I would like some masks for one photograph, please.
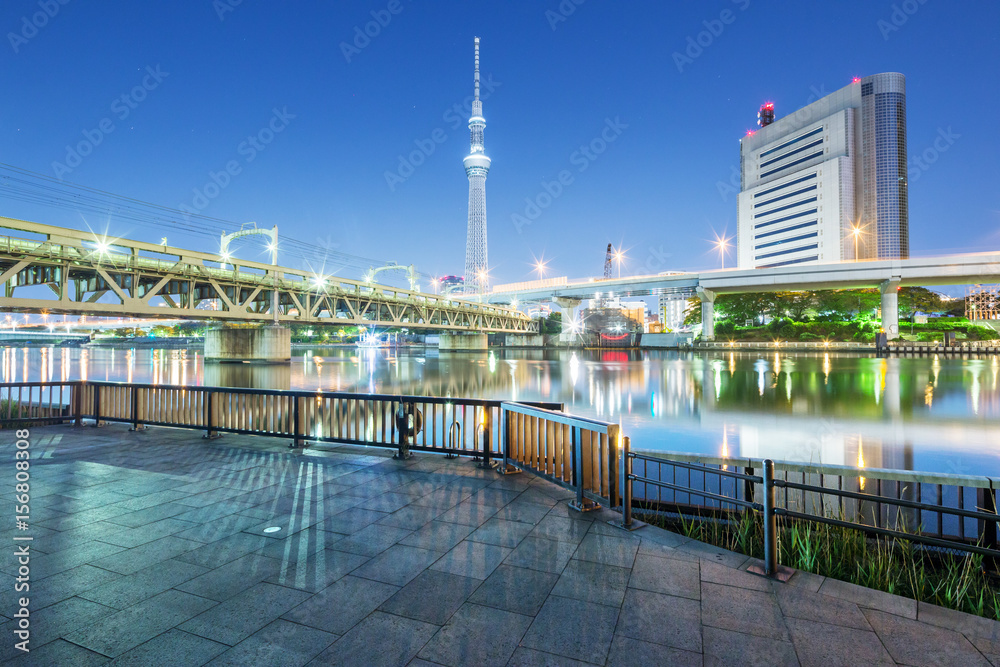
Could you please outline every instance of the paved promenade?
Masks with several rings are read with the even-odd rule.
[[[607,525],[610,511],[581,515],[566,508],[567,491],[524,474],[502,477],[469,461],[418,453],[404,464],[390,459],[391,451],[348,447],[292,453],[282,440],[230,435],[208,442],[198,432],[155,428],[130,434],[125,426],[33,428],[31,435],[31,501],[30,548],[30,655],[13,647],[16,559],[11,541],[14,474],[13,431],[0,431],[0,458],[7,467],[0,490],[8,510],[0,567],[2,573],[0,661],[37,665],[477,665],[963,665],[1000,665],[1000,624],[800,572],[783,585],[747,573],[748,559],[649,526],[630,534]]]

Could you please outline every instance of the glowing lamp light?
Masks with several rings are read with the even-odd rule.
[[[852,78],[852,83],[859,83],[861,80],[861,78],[856,76]]]

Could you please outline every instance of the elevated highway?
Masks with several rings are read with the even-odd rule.
[[[1000,282],[1000,251],[948,256],[800,265],[748,270],[736,269],[683,273],[675,273],[610,279],[560,280],[557,285],[519,284],[517,290],[494,291],[488,299],[493,303],[508,302],[515,296],[520,303],[553,300],[564,309],[564,322],[574,322],[576,308],[582,300],[604,296],[641,296],[673,294],[680,298],[698,295],[702,300],[704,337],[709,340],[714,338],[714,301],[717,294],[836,289],[879,288],[882,294],[883,325],[891,339],[898,336],[898,288],[909,286],[966,285]]]

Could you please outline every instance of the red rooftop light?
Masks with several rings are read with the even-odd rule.
[[[861,81],[860,77],[856,77],[856,76],[852,78],[852,83],[858,83]]]

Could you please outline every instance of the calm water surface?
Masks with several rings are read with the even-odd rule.
[[[205,365],[200,351],[48,348],[2,348],[2,381],[81,379],[196,385],[242,386],[563,402],[570,413],[621,423],[634,448],[887,468],[1000,476],[1000,367],[997,359],[897,358],[884,359],[842,354],[791,354],[767,352],[682,353],[663,351],[495,351],[489,354],[440,355],[435,351],[396,354],[386,350],[361,353],[352,349],[296,349],[291,366]]]

